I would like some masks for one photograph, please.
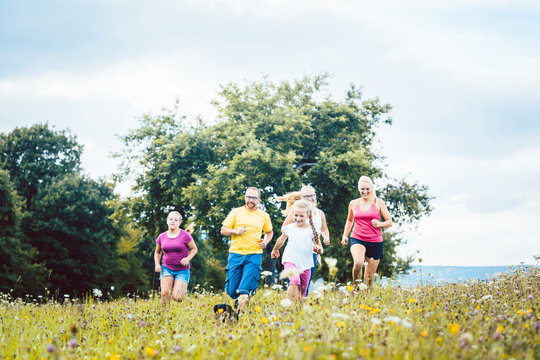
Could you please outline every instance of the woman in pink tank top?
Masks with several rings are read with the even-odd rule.
[[[389,213],[384,201],[376,197],[372,182],[369,177],[363,176],[359,178],[358,187],[361,197],[353,200],[349,204],[347,220],[345,224],[342,243],[345,246],[349,245],[353,260],[353,267],[352,271],[353,283],[358,286],[362,277],[362,268],[365,260],[368,263],[364,275],[364,282],[369,287],[373,286],[374,276],[381,258],[383,242],[381,228],[387,228],[392,226],[392,221]],[[348,238],[352,227],[352,236]],[[384,221],[380,221],[381,215]]]

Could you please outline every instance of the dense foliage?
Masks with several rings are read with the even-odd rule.
[[[274,196],[297,190],[304,184],[310,184],[317,188],[319,205],[326,213],[332,241],[325,254],[338,258],[343,265],[351,262],[348,249],[339,245],[349,201],[358,196],[357,182],[360,175],[367,175],[373,178],[381,195],[387,202],[397,224],[413,223],[431,212],[427,187],[400,180],[388,179],[384,173],[383,158],[377,151],[374,142],[378,126],[392,124],[388,114],[392,107],[375,99],[364,99],[360,90],[353,85],[341,101],[333,100],[327,93],[326,75],[292,82],[273,83],[266,80],[248,83],[243,87],[233,83],[223,86],[214,104],[218,112],[217,119],[211,124],[200,121],[192,122],[179,114],[178,106],[159,115],[144,115],[139,128],[124,136],[125,151],[117,155],[123,160],[123,176],[133,176],[135,196],[127,202],[136,222],[152,240],[163,227],[165,213],[174,208],[196,222],[212,256],[224,263],[227,252],[227,239],[220,235],[221,223],[231,209],[243,205],[243,193],[248,186],[256,186],[262,190],[262,206],[270,215],[277,233],[283,220],[279,205]],[[380,267],[382,274],[391,275],[397,267],[406,269],[412,259],[397,259],[395,247],[404,241],[396,232],[387,231],[385,235],[386,247],[385,257]],[[350,267],[343,266],[337,276],[342,280],[350,277]]]

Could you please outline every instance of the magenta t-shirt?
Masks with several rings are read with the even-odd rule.
[[[160,245],[163,252],[164,252],[162,264],[166,267],[172,270],[177,271],[190,269],[190,265],[185,266],[181,265],[180,261],[189,255],[189,248],[187,245],[193,240],[189,232],[182,229],[176,238],[169,238],[166,232],[160,234],[156,240],[156,243]]]

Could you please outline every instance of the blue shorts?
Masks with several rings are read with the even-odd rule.
[[[190,270],[188,269],[175,271],[177,270],[172,270],[163,265],[161,267],[161,272],[160,279],[167,276],[173,276],[175,281],[183,281],[187,283],[189,283],[190,274]]]
[[[261,270],[262,254],[251,254],[243,255],[234,253],[230,253],[228,259],[228,264],[226,270],[227,278],[225,284],[225,290],[232,299],[237,299],[241,294],[246,294],[250,295],[254,294],[258,286],[259,279]]]
[[[359,244],[364,246],[366,250],[365,257],[368,257],[373,259],[374,260],[378,260],[382,259],[383,253],[383,242],[369,242],[350,237],[349,243],[349,247],[351,247],[356,244]]]

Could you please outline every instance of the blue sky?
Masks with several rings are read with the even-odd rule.
[[[236,0],[232,1],[77,1],[37,1],[1,2],[0,13],[0,131],[7,132],[17,127],[48,121],[58,129],[69,128],[85,146],[82,166],[94,177],[111,175],[118,165],[108,154],[122,147],[116,136],[138,126],[138,117],[146,112],[157,113],[179,97],[183,113],[211,120],[215,114],[209,103],[215,98],[220,84],[260,79],[266,75],[272,80],[289,80],[323,72],[331,73],[330,88],[335,98],[341,98],[351,82],[363,86],[366,97],[377,97],[393,105],[393,126],[381,128],[378,140],[381,152],[387,156],[388,174],[430,186],[435,211],[414,229],[403,229],[410,242],[399,250],[404,255],[419,252],[426,265],[504,265],[534,262],[533,255],[540,255],[540,236],[537,231],[540,215],[540,61],[540,5],[533,1],[396,1],[374,2],[342,0],[332,1],[274,1]],[[126,185],[117,190],[126,193]]]

